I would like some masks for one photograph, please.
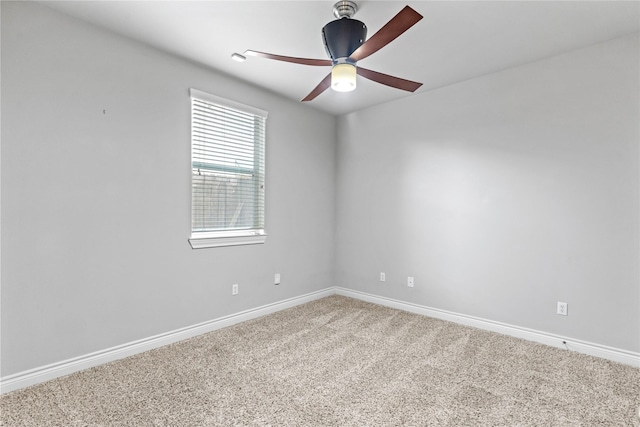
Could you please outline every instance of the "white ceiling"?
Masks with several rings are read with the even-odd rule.
[[[359,9],[354,17],[366,23],[369,38],[407,4],[424,16],[422,20],[386,47],[360,62],[363,67],[422,83],[419,93],[640,31],[640,1],[357,1]],[[46,5],[63,12],[265,88],[295,100],[303,99],[329,72],[330,67],[314,67],[251,57],[241,64],[230,59],[231,54],[249,49],[290,56],[327,59],[321,37],[321,28],[333,19],[332,8],[335,1],[300,1],[46,1]],[[413,94],[358,78],[358,86],[355,92],[341,93],[327,90],[308,105],[335,114],[342,114]]]

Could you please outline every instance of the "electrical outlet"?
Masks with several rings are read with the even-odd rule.
[[[409,276],[407,280],[407,286],[410,287],[414,287],[414,277]]]
[[[232,287],[232,295],[237,295],[239,293],[238,284],[233,284]]]
[[[557,314],[567,316],[568,314],[568,304],[564,302],[557,302]]]
[[[279,285],[281,282],[281,275],[278,273],[276,273],[274,279],[274,283],[275,285]]]
[[[386,276],[384,272],[381,272],[380,275],[380,280],[381,282],[385,282],[386,280]]]

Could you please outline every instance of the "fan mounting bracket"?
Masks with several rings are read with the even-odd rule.
[[[334,4],[333,9],[333,13],[336,18],[340,19],[344,17],[349,18],[353,17],[357,11],[357,4],[353,1],[348,0],[338,1],[338,2]]]

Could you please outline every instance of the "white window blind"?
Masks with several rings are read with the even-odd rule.
[[[264,234],[264,184],[265,162],[265,131],[267,112],[211,95],[191,88],[192,134],[192,238],[196,238],[200,235],[210,237],[223,237]]]

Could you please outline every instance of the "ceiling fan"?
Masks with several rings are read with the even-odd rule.
[[[332,70],[302,101],[311,101],[330,87],[337,91],[346,92],[356,89],[356,74],[373,81],[398,89],[413,92],[423,84],[355,66],[357,62],[371,55],[384,47],[414,25],[424,17],[410,7],[406,6],[370,38],[365,41],[367,28],[363,22],[352,18],[357,10],[357,4],[352,1],[339,1],[334,5],[333,10],[334,15],[337,19],[324,26],[322,30],[322,37],[328,56],[332,59],[314,59],[285,56],[250,50],[244,51],[246,55],[312,66],[331,66]]]

